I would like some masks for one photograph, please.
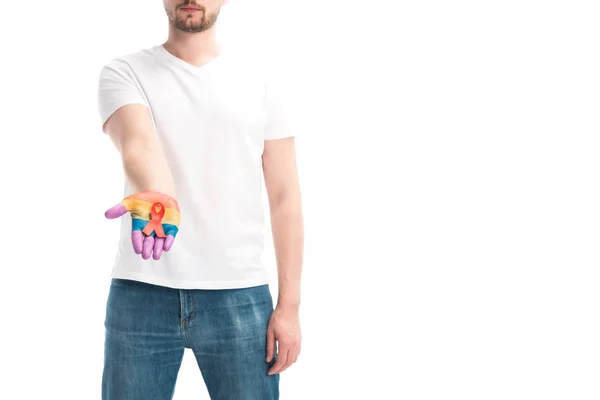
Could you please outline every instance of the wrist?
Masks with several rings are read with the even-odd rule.
[[[162,196],[166,196],[177,203],[175,191],[174,189],[162,188],[160,189],[152,187],[150,187],[144,190],[137,190],[135,194],[137,195]]]
[[[299,298],[287,298],[279,297],[277,303],[277,308],[283,309],[291,311],[297,311],[299,310],[300,302]]]

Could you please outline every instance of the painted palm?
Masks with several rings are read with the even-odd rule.
[[[105,212],[105,217],[111,219],[118,218],[130,211],[132,219],[132,231],[131,236],[133,248],[136,254],[141,254],[144,259],[149,259],[151,255],[157,261],[163,252],[171,249],[179,229],[180,219],[180,211],[177,201],[170,196],[155,191],[143,191],[124,198],[120,203]]]

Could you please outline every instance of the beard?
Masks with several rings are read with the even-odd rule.
[[[206,9],[202,8],[202,10],[195,13],[190,18],[188,15],[182,16],[182,13],[178,13],[177,9],[173,10],[165,10],[170,21],[173,26],[181,31],[193,33],[205,31],[213,26],[216,22],[220,12],[220,9],[212,14],[207,14]],[[195,15],[200,13],[200,17]],[[194,5],[195,8],[200,6]]]

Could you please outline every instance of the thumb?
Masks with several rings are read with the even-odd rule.
[[[121,203],[109,209],[105,212],[105,217],[109,219],[112,219],[120,217],[126,213],[127,213],[127,210],[125,206]]]

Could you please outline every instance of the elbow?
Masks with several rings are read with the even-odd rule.
[[[271,214],[297,215],[301,215],[301,197],[299,191],[295,190],[281,190],[269,196],[269,203],[271,211]]]

